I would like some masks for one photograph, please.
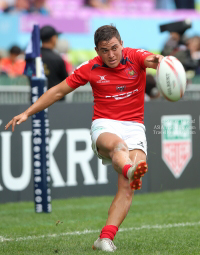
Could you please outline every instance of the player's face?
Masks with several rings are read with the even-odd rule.
[[[102,59],[103,61],[108,67],[113,68],[117,67],[119,64],[121,60],[122,56],[122,50],[123,46],[122,45],[122,40],[121,42],[115,37],[108,41],[102,41],[98,43],[98,48],[95,48],[95,49],[97,53]]]

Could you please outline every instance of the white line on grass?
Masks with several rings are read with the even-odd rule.
[[[99,230],[85,230],[83,231],[79,231],[69,232],[57,234],[52,234],[36,236],[31,236],[15,238],[15,239],[10,238],[6,238],[2,236],[0,236],[0,242],[13,241],[22,241],[38,239],[46,238],[50,237],[52,238],[61,236],[74,235],[82,235],[89,234],[98,233],[101,231]],[[140,227],[124,228],[119,229],[119,233],[120,232],[134,231],[133,230],[137,231],[145,229],[158,229],[175,228],[180,227],[195,226],[200,225],[200,220],[199,222],[195,222],[177,223],[172,224],[156,225],[145,225]]]

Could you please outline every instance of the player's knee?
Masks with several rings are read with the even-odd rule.
[[[128,148],[126,144],[127,143],[121,142],[117,142],[113,144],[112,154],[114,154],[120,152],[128,152]]]
[[[125,182],[123,185],[122,184],[118,191],[118,192],[122,193],[121,194],[124,198],[125,199],[128,201],[132,202],[132,198],[134,193],[133,192],[131,188],[130,187],[130,183],[129,185],[128,180],[126,184]]]
[[[126,143],[122,142],[119,142],[115,145],[114,150],[115,151],[123,151],[128,152],[128,145],[127,147]]]
[[[132,202],[133,194],[133,192],[130,188],[126,190],[125,196],[128,201]]]
[[[125,189],[124,191],[123,189],[122,198],[123,196],[124,205],[126,205],[127,212],[127,214],[129,210],[132,203],[133,197],[133,192],[131,190],[127,189]]]

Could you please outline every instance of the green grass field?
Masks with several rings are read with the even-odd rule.
[[[107,215],[107,211],[113,198],[111,197],[91,197],[75,199],[57,200],[52,202],[53,210],[52,214],[36,214],[34,211],[34,204],[30,202],[22,203],[0,204],[0,254],[18,255],[19,254],[40,254],[44,255],[57,254],[84,254],[88,255],[93,254],[105,254],[105,252],[92,250],[92,244],[99,234],[99,230],[104,226]],[[194,189],[192,190],[184,190],[172,192],[154,193],[135,196],[132,206],[128,215],[116,237],[114,242],[118,249],[114,254],[135,255],[200,255],[200,189]]]

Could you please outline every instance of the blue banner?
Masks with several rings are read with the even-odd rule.
[[[26,66],[24,72],[25,75],[29,77],[35,76],[36,74],[36,70],[35,61],[36,57],[39,57],[40,55],[40,29],[38,25],[34,25],[34,27],[32,33],[31,39],[25,52],[26,54],[25,61],[26,59]]]
[[[34,181],[34,188],[35,210],[37,213],[46,212],[48,213],[51,212],[51,191],[50,186],[49,163],[49,126],[48,113],[48,109],[44,110],[32,116],[32,127],[33,149],[33,159]],[[46,91],[47,87],[47,81],[48,80],[34,77],[31,78],[32,96],[32,104],[36,102],[41,95]]]

